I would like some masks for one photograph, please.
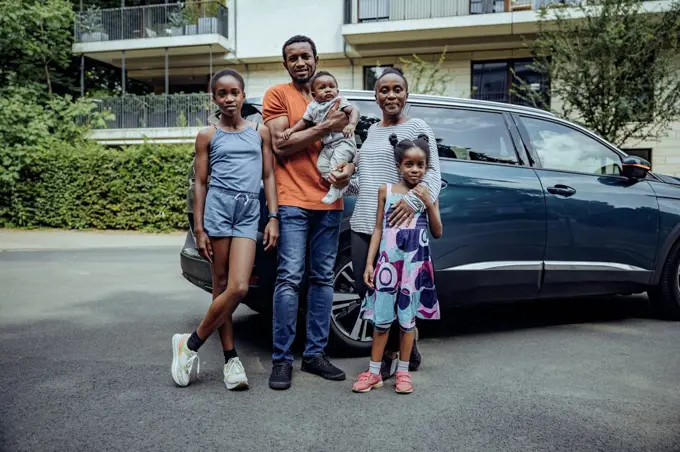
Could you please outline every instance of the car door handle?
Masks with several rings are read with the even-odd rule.
[[[569,197],[575,194],[576,192],[577,191],[573,188],[565,185],[560,184],[555,185],[555,186],[547,188],[547,191],[552,194],[557,195],[568,197]]]

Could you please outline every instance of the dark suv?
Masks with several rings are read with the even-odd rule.
[[[432,245],[439,299],[443,307],[477,303],[647,292],[662,315],[680,320],[680,179],[648,172],[649,162],[629,156],[587,130],[542,110],[494,102],[419,95],[410,95],[406,115],[424,119],[434,130],[441,163],[442,188],[439,200],[445,235]],[[355,292],[350,252],[349,223],[355,199],[347,196],[335,273],[335,290],[331,329],[331,345],[363,352],[371,346],[371,326],[359,318],[360,301]],[[276,251],[264,253],[260,241],[246,305],[258,312],[271,312],[273,288],[276,274]],[[180,254],[183,276],[201,289],[212,290],[209,266],[197,253],[191,230]],[[379,121],[380,113],[371,91],[344,91],[344,95],[361,110],[362,118],[355,134],[359,148],[371,124]],[[249,99],[244,106],[244,117],[261,122],[261,99]],[[187,196],[189,223],[192,229],[193,169]],[[263,212],[260,231],[266,220],[264,197],[261,193]]]

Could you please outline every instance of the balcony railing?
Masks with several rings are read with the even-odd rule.
[[[112,120],[107,122],[107,129],[128,129],[182,127],[201,127],[209,125],[209,119],[216,110],[209,94],[204,93],[190,94],[155,95],[139,96],[129,95],[99,99],[95,101],[98,111],[110,111],[115,116]]]
[[[532,9],[537,9],[543,6],[574,4],[580,0],[354,0],[358,9],[356,16],[359,23],[367,22],[438,18],[443,17],[461,16],[473,14],[483,14]],[[353,0],[347,0],[350,4]]]
[[[202,2],[172,3],[167,4],[116,8],[100,10],[93,9],[77,14],[75,26],[75,42],[89,42],[179,36],[211,34],[219,34],[228,38],[228,12],[226,7],[218,1],[204,1]]]

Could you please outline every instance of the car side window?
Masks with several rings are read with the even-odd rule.
[[[375,101],[353,101],[349,101],[358,108],[360,112],[360,119],[355,130],[355,139],[358,147],[360,149],[367,136],[367,132],[371,125],[380,121],[382,116],[382,113]]]
[[[521,120],[528,133],[530,142],[536,153],[543,168],[548,169],[579,172],[584,173],[604,175],[621,175],[621,158],[618,154],[594,139],[575,129],[549,121],[522,116]]]
[[[414,105],[409,111],[409,116],[422,119],[432,128],[436,139],[440,157],[451,158],[474,161],[510,164],[518,164],[518,159],[504,118],[501,113],[452,108],[430,107]]]

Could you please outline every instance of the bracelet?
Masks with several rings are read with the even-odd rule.
[[[268,216],[269,219],[275,218],[275,219],[279,220],[279,214],[274,212],[275,213],[269,213]]]

